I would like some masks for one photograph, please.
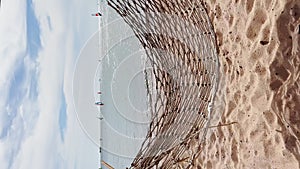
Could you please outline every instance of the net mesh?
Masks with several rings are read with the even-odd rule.
[[[207,128],[211,115],[211,110],[218,83],[218,60],[216,52],[215,40],[215,36],[207,14],[201,1],[171,0],[108,0],[108,4],[118,12],[125,21],[132,29],[147,53],[144,72],[147,90],[149,107],[152,119],[150,124],[148,133],[139,152],[131,165],[131,168],[192,168],[195,164],[197,158],[201,152],[201,147],[203,146]]]

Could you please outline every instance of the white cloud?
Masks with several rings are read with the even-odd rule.
[[[12,0],[2,2],[2,6],[0,12],[0,60],[1,58],[0,67],[0,74],[1,72],[0,81],[0,134],[4,131],[3,124],[8,121],[12,121],[10,127],[5,129],[7,132],[7,137],[0,141],[0,168],[5,168],[9,167],[10,163],[13,159],[11,158],[18,150],[19,144],[14,144],[17,140],[21,139],[22,135],[21,135],[23,123],[21,121],[19,117],[12,117],[8,116],[12,113],[12,106],[6,105],[11,81],[14,77],[14,70],[16,69],[16,65],[18,65],[26,54],[26,19],[23,17],[19,17],[26,14],[26,4],[24,1]]]
[[[14,66],[19,60],[24,60],[26,80],[22,83],[25,93],[24,98],[20,100],[21,104],[17,110],[17,114],[10,127],[10,132],[7,137],[0,141],[0,168],[7,169],[12,161],[11,168],[20,169],[31,169],[48,168],[55,169],[60,168],[64,169],[68,168],[72,169],[76,167],[81,168],[96,168],[98,165],[98,149],[86,137],[79,127],[74,111],[72,93],[72,82],[75,59],[80,49],[74,49],[74,46],[84,43],[93,32],[90,27],[85,36],[81,35],[79,40],[75,33],[90,24],[85,24],[74,17],[75,11],[83,8],[75,2],[68,4],[59,0],[49,1],[34,1],[33,5],[40,25],[42,49],[38,54],[38,64],[30,60],[26,54],[26,1],[9,0],[11,1],[3,1],[0,16],[0,55],[1,59],[0,66],[0,112],[0,134],[2,130],[1,120],[5,120],[2,111],[7,108],[6,102],[7,98],[7,92],[10,86],[9,79],[13,78]],[[65,136],[65,143],[61,142],[59,133],[58,122],[62,88],[66,96],[68,121]],[[38,77],[38,98],[29,98],[30,92],[31,78]],[[49,22],[51,25],[52,30],[49,27]]]
[[[20,15],[24,15],[26,12],[26,5],[24,1],[16,0],[12,0],[10,1],[6,1],[2,2],[2,6],[0,12],[0,60],[1,58],[0,66],[0,70],[1,74],[0,79],[0,94],[1,92],[0,100],[0,125],[6,119],[3,113],[4,113],[5,105],[9,87],[10,85],[10,80],[13,76],[13,70],[15,69],[14,65],[16,65],[19,60],[25,55],[26,49],[26,20],[24,17],[20,17]],[[0,134],[3,129],[1,125],[0,126]],[[18,22],[12,22],[16,20]]]
[[[64,28],[66,28],[66,19],[61,12],[59,3],[52,2],[48,4],[50,9],[57,9],[51,11],[47,10],[41,11],[43,13],[37,13],[42,22],[42,17],[49,15],[53,24],[53,31],[49,31],[47,28],[46,23],[41,22],[41,35],[42,49],[38,55],[40,69],[38,83],[38,98],[39,116],[33,130],[31,135],[25,138],[20,151],[14,164],[13,168],[23,169],[34,168],[32,169],[47,168],[56,168],[62,164],[60,153],[61,144],[59,139],[58,126],[58,115],[60,103],[60,99],[64,73],[64,68],[66,51],[72,50],[72,45],[70,42],[67,32]],[[39,5],[40,4],[35,4],[37,10]]]

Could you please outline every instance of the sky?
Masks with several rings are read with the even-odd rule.
[[[87,41],[98,29],[98,20],[89,15],[97,10],[97,0],[84,1],[76,0],[69,1],[51,0],[2,0],[0,11],[0,132],[0,169],[9,169],[77,169],[98,168],[99,164],[98,148],[92,141],[88,139],[81,129],[77,120],[73,102],[72,87],[73,75],[77,59],[81,49]]]

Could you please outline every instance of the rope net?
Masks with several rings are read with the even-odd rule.
[[[148,133],[139,152],[131,165],[131,168],[191,168],[195,166],[196,160],[200,153],[203,145],[211,114],[211,110],[218,83],[218,60],[216,52],[215,40],[215,36],[207,14],[203,6],[201,1],[171,0],[108,0],[109,6],[116,10],[125,21],[132,29],[147,53],[144,73],[150,111],[152,119],[150,124]]]

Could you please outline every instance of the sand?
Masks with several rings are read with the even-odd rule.
[[[292,0],[234,0],[226,1],[206,0],[204,2],[216,32],[221,75],[219,90],[217,94],[216,107],[214,113],[214,118],[211,125],[225,124],[235,122],[231,125],[211,128],[202,154],[198,161],[198,168],[231,169],[263,169],[267,168],[278,169],[295,169],[300,168],[300,91],[300,75],[299,71],[300,65],[300,38],[299,29],[300,1]]]
[[[295,0],[229,0],[225,1],[203,0],[208,12],[216,33],[219,59],[220,63],[220,82],[213,110],[213,118],[207,133],[207,137],[202,147],[190,146],[202,143],[199,137],[193,137],[187,144],[183,144],[184,149],[173,150],[164,154],[159,150],[162,155],[171,157],[157,161],[152,155],[148,157],[155,165],[159,166],[158,161],[162,162],[160,168],[187,168],[226,169],[263,169],[267,168],[278,169],[299,169],[300,153],[299,135],[300,127],[300,100],[299,79],[300,57],[299,48],[300,0],[297,5]],[[185,7],[176,8],[168,3],[157,3],[159,7],[173,8],[170,13]],[[179,160],[173,153],[182,151],[186,151]],[[121,8],[120,13],[124,17],[131,16]],[[191,1],[177,1],[178,6]],[[139,31],[138,26],[130,25]],[[137,9],[136,4],[129,7]],[[184,16],[185,12],[181,12],[179,16]],[[173,161],[180,164],[175,166]],[[133,18],[140,16],[133,14]],[[156,3],[165,1],[152,1]],[[166,162],[170,165],[163,166]]]

